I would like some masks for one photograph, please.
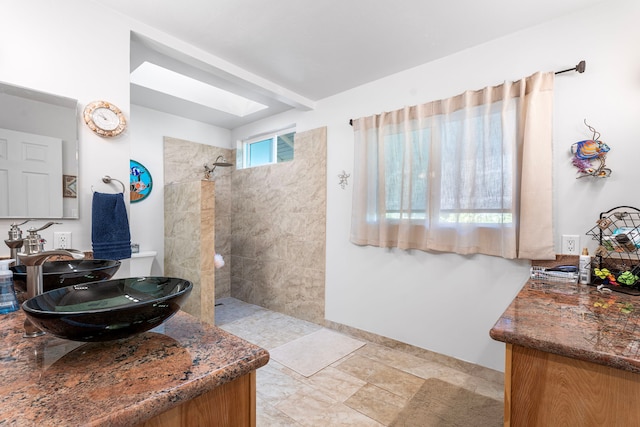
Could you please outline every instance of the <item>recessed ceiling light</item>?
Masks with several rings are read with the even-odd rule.
[[[131,83],[183,99],[240,117],[248,115],[267,108],[267,106],[211,85],[176,72],[145,61],[131,73],[130,78]]]

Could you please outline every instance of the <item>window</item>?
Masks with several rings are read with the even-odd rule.
[[[407,219],[422,220],[427,219],[429,186],[439,193],[439,202],[433,206],[434,218],[440,224],[470,223],[475,224],[512,223],[512,196],[513,174],[512,150],[507,147],[514,145],[512,141],[515,107],[503,109],[500,102],[492,107],[499,110],[482,117],[477,109],[472,109],[470,116],[466,118],[457,112],[448,117],[436,116],[433,121],[416,125],[417,129],[410,132],[394,132],[385,136],[384,150],[385,154],[385,174],[386,219]],[[440,154],[438,158],[430,159],[433,127],[437,128]],[[411,145],[409,172],[403,169],[404,144]],[[438,180],[430,178],[430,164],[441,171]],[[464,145],[464,133],[475,135],[470,144]],[[510,129],[505,135],[503,127]]]
[[[251,138],[242,142],[238,151],[241,157],[243,167],[246,168],[289,161],[294,159],[294,147],[295,129],[288,128],[268,135],[263,135]]]
[[[403,142],[404,134],[396,133],[385,137],[385,162],[384,166],[385,174],[385,199],[386,211],[385,218],[389,220],[409,219],[422,220],[426,219],[429,163],[429,147],[428,138],[429,130],[418,130],[411,133],[410,137],[411,143],[411,163],[410,172],[402,170]],[[407,173],[412,184],[403,190],[403,181]],[[405,206],[405,201],[410,204]],[[406,209],[409,205],[410,209]]]
[[[256,166],[273,163],[274,146],[273,142],[273,138],[272,138],[246,144],[246,151],[247,167]]]
[[[351,240],[355,244],[469,254],[480,253],[508,258],[554,259],[552,224],[552,123],[553,73],[537,73],[528,78],[476,91],[469,91],[455,97],[354,120],[355,143]]]
[[[440,201],[438,212],[438,221],[442,224],[511,224],[513,220],[513,194],[514,176],[513,172],[516,125],[515,113],[518,108],[514,99],[506,105],[501,101],[492,104],[490,111],[485,113],[486,106],[472,108],[465,118],[460,110],[444,120],[440,131],[441,155],[439,160],[441,164]]]

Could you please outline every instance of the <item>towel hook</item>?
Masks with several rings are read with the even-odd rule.
[[[125,186],[123,182],[115,178],[110,177],[109,175],[105,175],[104,177],[103,175],[102,181],[103,183],[108,184],[114,181],[118,182],[122,187],[122,193],[126,192],[125,191]],[[96,191],[94,190],[93,190],[93,186],[91,191]]]

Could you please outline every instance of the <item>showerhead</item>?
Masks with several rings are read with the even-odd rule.
[[[224,156],[220,155],[216,159],[212,165],[212,167],[210,167],[206,164],[204,165],[205,173],[205,180],[209,180],[211,176],[211,173],[215,171],[216,167],[229,167],[233,166],[233,164],[225,160]]]
[[[228,162],[222,155],[217,157],[213,164],[214,167],[218,166],[221,167],[229,167],[233,166],[233,164],[229,162]]]

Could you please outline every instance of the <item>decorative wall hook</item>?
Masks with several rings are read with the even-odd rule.
[[[344,190],[345,188],[348,184],[348,179],[350,176],[350,174],[345,174],[347,173],[343,170],[339,175],[338,173],[339,183],[340,187]]]
[[[606,156],[610,149],[608,145],[599,140],[600,134],[596,129],[587,124],[586,119],[583,120],[586,127],[593,132],[592,139],[580,141],[571,145],[571,152],[574,156],[572,160],[573,165],[578,168],[580,175],[576,178],[581,178],[587,176],[591,176],[601,178],[609,177],[611,173],[611,169],[607,168],[605,162]]]

